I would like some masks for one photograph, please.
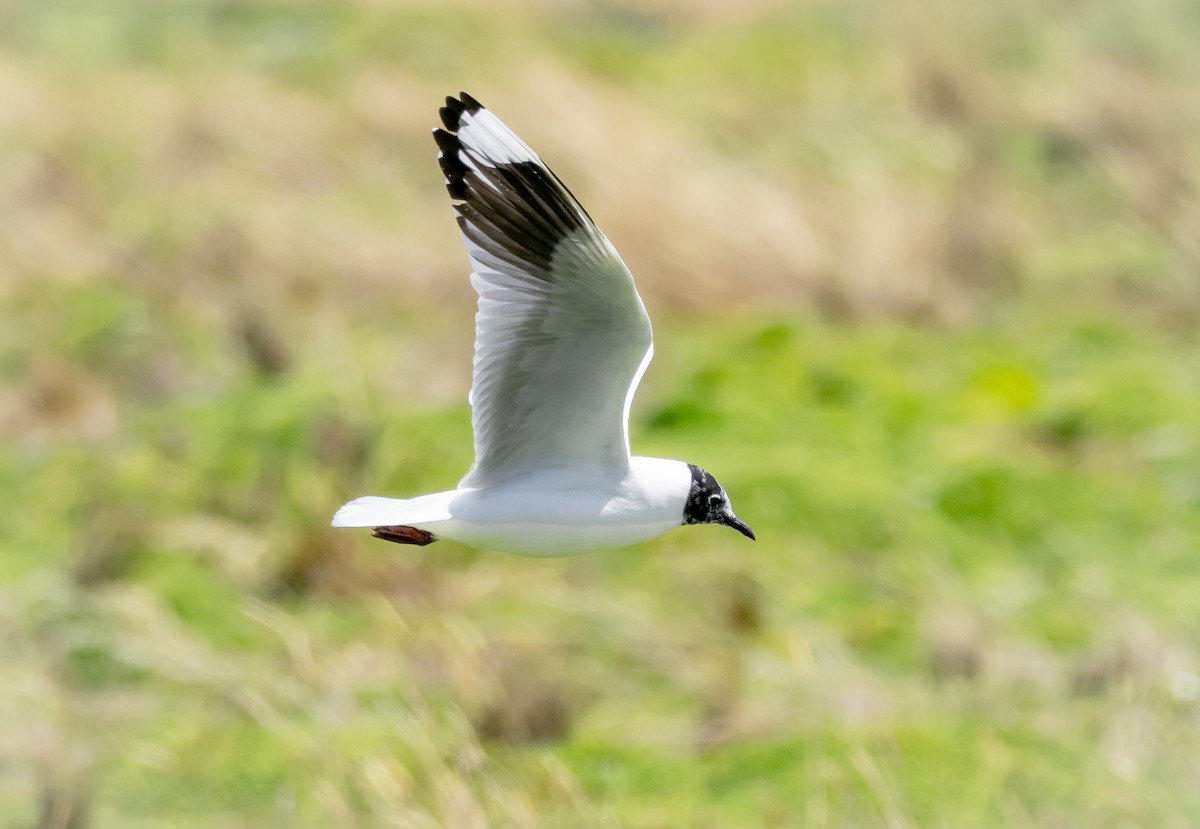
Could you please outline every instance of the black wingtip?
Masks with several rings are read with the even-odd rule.
[[[465,179],[468,169],[459,156],[461,145],[456,136],[442,129],[434,129],[433,134],[435,141],[439,148],[438,160],[446,180],[446,186],[451,198],[458,200],[464,199],[467,191]]]
[[[446,105],[438,110],[445,129],[456,132],[459,128],[463,114],[473,114],[484,108],[477,100],[465,92],[460,92],[460,98],[457,99],[451,96],[446,96]]]
[[[460,146],[457,136],[441,128],[434,128],[432,132],[436,143],[440,151],[447,153],[457,152]]]
[[[472,96],[465,92],[460,92],[460,98],[468,113],[472,114],[484,108],[480,102]]]
[[[448,97],[439,112],[445,128],[435,128],[432,135],[439,149],[438,160],[445,177],[446,188],[453,202],[460,230],[468,242],[481,248],[497,261],[536,272],[533,278],[542,279],[548,274],[556,247],[563,238],[578,230],[588,230],[590,218],[566,188],[530,149],[527,158],[520,160],[500,154],[498,158],[486,148],[463,146],[462,133],[465,124],[474,123],[469,116],[484,109],[477,99],[464,92],[458,98]],[[479,125],[481,136],[508,132],[495,121]],[[511,140],[522,146],[514,135]]]
[[[447,191],[452,200],[461,201],[466,200],[468,189],[465,180],[460,176],[453,178],[447,178],[446,185]]]
[[[439,109],[439,115],[443,125],[448,130],[456,132],[458,130],[459,122],[462,110],[448,105]],[[454,100],[449,98],[448,101]]]

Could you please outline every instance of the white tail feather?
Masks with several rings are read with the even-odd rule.
[[[334,527],[366,527],[412,525],[436,521],[443,521],[450,518],[447,506],[448,499],[457,493],[451,492],[435,493],[411,499],[399,499],[376,496],[364,496],[346,503],[335,514],[330,524]]]
[[[408,504],[407,500],[372,496],[364,496],[351,501],[342,506],[334,515],[331,525],[335,527],[360,527],[393,526],[403,523],[403,517],[410,511],[404,508]]]

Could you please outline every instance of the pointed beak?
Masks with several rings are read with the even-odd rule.
[[[752,540],[757,540],[754,531],[744,522],[731,513],[729,513],[720,521],[723,525],[731,527]]]

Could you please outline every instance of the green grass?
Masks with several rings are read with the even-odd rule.
[[[476,554],[450,544],[399,554],[354,535],[332,534],[298,505],[342,497],[326,490],[349,473],[314,456],[308,377],[239,381],[229,394],[188,405],[189,439],[125,472],[140,521],[124,530],[123,564],[97,584],[71,583],[71,551],[88,540],[76,532],[58,566],[31,557],[9,582],[34,628],[16,639],[18,650],[51,648],[68,660],[59,695],[81,713],[148,699],[114,721],[80,722],[73,728],[106,746],[94,779],[98,811],[130,822],[168,814],[200,824],[266,819],[287,805],[300,825],[320,825],[343,808],[367,821],[409,808],[447,820],[451,789],[492,821],[522,804],[542,819],[642,825],[791,825],[796,822],[1006,825],[1016,816],[1189,815],[1194,687],[1196,487],[1200,393],[1178,380],[1199,368],[1200,355],[1175,336],[1030,307],[1000,323],[954,332],[881,322],[848,328],[813,319],[664,320],[659,332],[677,374],[655,371],[634,427],[639,450],[692,457],[720,475],[762,539],[752,546],[711,528],[687,528],[641,548],[558,562]],[[489,710],[523,723],[551,700],[566,701],[565,720],[531,749],[506,726],[498,743],[474,736]],[[61,498],[79,464],[66,449],[52,452],[43,474],[57,472],[60,500],[42,511],[45,545],[54,545],[92,489]],[[465,437],[461,405],[397,416],[432,451]],[[398,491],[421,491],[457,473],[429,460],[383,473]],[[403,436],[379,432],[359,458],[417,452]],[[177,415],[170,403],[141,412],[148,424]],[[1152,785],[1179,796],[1171,807],[1142,792]],[[750,603],[751,625],[736,622],[733,602]],[[301,793],[317,780],[329,791],[324,799]],[[37,609],[50,589],[59,607]],[[21,526],[16,503],[5,523]]]
[[[1194,92],[1196,13],[1184,2],[1094,3],[1070,19],[1035,4],[710,4],[694,14],[609,3],[548,9],[461,1],[453,6],[188,2],[94,8],[83,2],[0,2],[0,252],[0,487],[0,804],[14,825],[49,826],[70,807],[84,826],[722,827],[865,826],[1192,826],[1199,820],[1200,590],[1200,344],[1195,337],[1200,114]],[[471,462],[468,406],[472,297],[427,133],[441,95],[465,87],[491,104],[554,163],[632,265],[656,324],[657,354],[632,413],[634,451],[698,462],[722,480],[759,542],[713,527],[684,527],[646,545],[569,559],[524,559],[446,543],[406,550],[326,526],[333,508],[359,493],[415,494],[451,486]]]

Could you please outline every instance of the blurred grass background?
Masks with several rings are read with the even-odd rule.
[[[393,827],[1193,826],[1200,822],[1200,98],[1200,7],[1188,0],[653,2],[344,2],[0,0],[0,484],[0,815],[12,827]],[[404,495],[451,487],[470,462],[469,369],[474,298],[429,134],[443,95],[472,92],[536,147],[575,191],[633,268],[656,325],[658,353],[632,414],[635,451],[700,462],[723,481],[760,542],[714,528],[686,528],[636,548],[562,560],[528,560],[453,545],[406,550],[326,527],[335,506],[366,491]]]

